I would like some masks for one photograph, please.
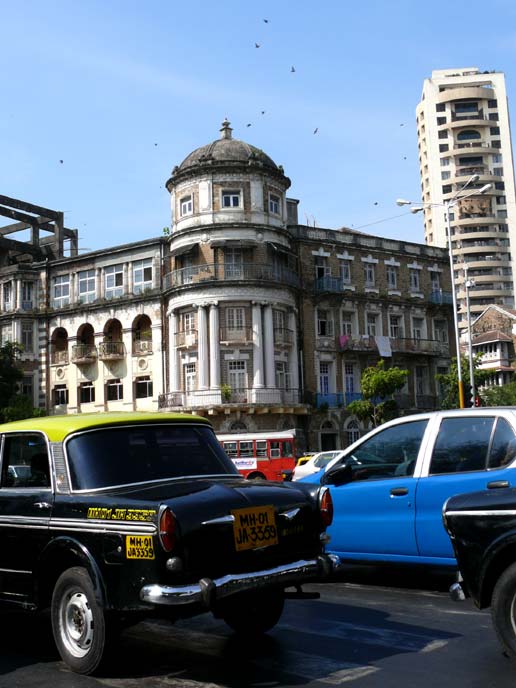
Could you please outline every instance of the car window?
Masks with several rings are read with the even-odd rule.
[[[224,452],[211,428],[195,426],[161,425],[136,425],[129,427],[104,428],[74,436],[65,444],[73,489],[95,489],[104,487],[180,477],[225,474],[239,474],[237,469]]]
[[[6,435],[4,445],[2,459],[2,476],[1,481],[2,487],[29,488],[47,488],[51,486],[49,460],[45,438],[39,434]]]
[[[446,418],[442,420],[433,451],[429,471],[430,475],[455,472],[482,470],[486,468],[487,459],[490,441],[495,419],[491,417],[469,417]]]
[[[498,418],[489,456],[488,468],[496,468],[510,464],[516,457],[516,437],[514,431],[507,421],[503,418]]]
[[[346,462],[352,467],[352,480],[364,480],[413,475],[420,446],[428,423],[426,419],[397,425],[381,431],[371,438],[365,441],[346,457]]]
[[[325,467],[325,466],[339,454],[339,452],[324,452],[315,458],[313,462],[314,466],[321,468]]]

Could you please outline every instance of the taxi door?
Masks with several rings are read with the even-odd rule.
[[[33,594],[34,571],[40,554],[49,539],[49,525],[53,502],[53,496],[48,448],[45,437],[39,433],[9,433],[2,437],[1,469],[0,478],[0,594],[4,599],[17,600],[30,599]]]

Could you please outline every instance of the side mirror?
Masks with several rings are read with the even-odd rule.
[[[337,486],[351,482],[353,478],[352,466],[350,464],[344,463],[331,468],[328,472],[324,473],[321,479],[321,485],[333,485]]]

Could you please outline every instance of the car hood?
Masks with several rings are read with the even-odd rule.
[[[316,471],[308,475],[302,477],[296,480],[296,484],[303,483],[308,483],[320,485],[321,479],[325,472],[325,468]]]

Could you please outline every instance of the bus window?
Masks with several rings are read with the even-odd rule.
[[[237,443],[235,442],[224,442],[224,449],[229,458],[236,458],[237,456]]]
[[[257,440],[256,443],[256,454],[258,458],[267,458],[267,441],[265,440]]]
[[[285,457],[293,457],[293,444],[291,441],[285,440],[282,444],[282,456]]]
[[[271,441],[270,444],[270,458],[280,458],[281,454],[280,447],[280,442],[276,441]]]
[[[253,442],[251,441],[240,441],[239,446],[239,453],[240,457],[252,457],[254,453],[253,450]]]

